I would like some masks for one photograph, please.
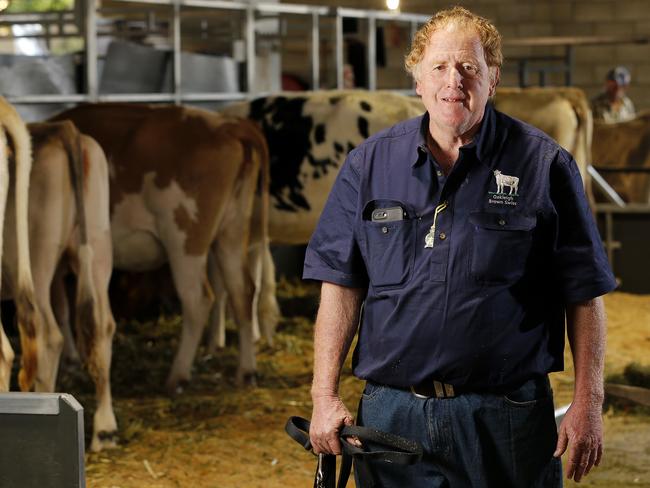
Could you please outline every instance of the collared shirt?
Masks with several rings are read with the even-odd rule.
[[[402,388],[431,377],[447,383],[482,388],[508,385],[563,368],[565,304],[596,298],[616,287],[584,193],[578,168],[570,155],[541,131],[498,112],[488,105],[475,141],[463,147],[451,172],[446,177],[426,147],[425,136],[429,121],[428,114],[402,123],[373,136],[348,154],[307,249],[303,277],[351,287],[368,287],[353,362],[354,372],[358,377]],[[374,213],[391,215],[391,219],[372,221]],[[424,247],[428,233],[433,235],[433,247]],[[403,209],[401,221],[394,208]],[[431,233],[437,207],[435,233]]]
[[[612,106],[606,93],[602,93],[591,100],[591,107],[593,114],[595,120],[602,121],[608,123],[624,122],[635,118],[636,114],[633,103],[629,97],[623,96],[618,106]]]

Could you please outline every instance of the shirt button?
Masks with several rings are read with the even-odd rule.
[[[446,235],[444,232],[441,232],[439,235],[440,240],[445,240],[447,236]]]
[[[385,225],[384,228],[383,226],[381,230],[384,234],[388,233],[388,229]]]
[[[438,177],[441,177],[443,175],[442,171],[438,170],[436,173]]]
[[[507,222],[503,219],[499,219],[498,222],[498,223],[500,226],[504,226],[506,223]]]

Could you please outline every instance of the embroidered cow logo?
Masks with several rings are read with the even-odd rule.
[[[518,177],[502,174],[499,170],[495,170],[494,173],[496,179],[497,187],[496,194],[505,194],[504,187],[509,187],[509,191],[508,195],[516,195],[518,194],[518,187],[519,179]]]

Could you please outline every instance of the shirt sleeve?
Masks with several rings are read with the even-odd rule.
[[[348,156],[333,186],[316,228],[311,238],[306,251],[303,274],[303,278],[329,282],[344,286],[362,288],[368,286],[368,278],[365,266],[358,247],[355,229],[355,223],[359,217],[359,206],[358,202],[360,178],[358,170],[354,167],[362,156],[360,149],[355,149]]]
[[[553,249],[553,273],[566,303],[574,303],[588,300],[602,295],[616,288],[616,282],[607,258],[602,241],[585,194],[582,180],[576,163],[566,151],[560,150],[556,159],[552,165],[550,174],[551,198],[556,220],[556,236]]]

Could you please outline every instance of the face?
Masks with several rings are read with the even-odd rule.
[[[611,100],[614,100],[622,97],[625,91],[624,86],[620,85],[614,80],[606,80],[605,85],[605,90]]]
[[[416,89],[430,115],[431,129],[435,136],[436,132],[456,137],[465,134],[476,128],[482,119],[487,101],[494,92],[498,79],[498,68],[489,69],[486,63],[483,48],[478,35],[474,30],[462,28],[452,24],[437,31],[430,38],[417,72]]]

